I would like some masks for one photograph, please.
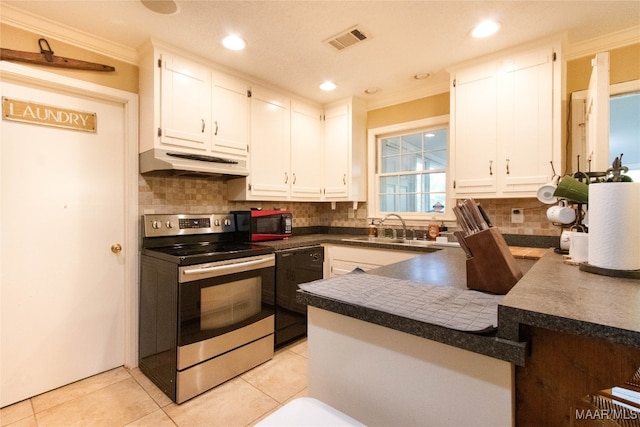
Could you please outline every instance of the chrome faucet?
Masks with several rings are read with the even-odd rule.
[[[400,221],[402,225],[403,229],[403,239],[406,239],[407,235],[406,225],[405,222],[401,216],[395,213],[391,213],[386,215],[379,221],[380,226],[382,226],[383,222],[388,218],[392,216],[393,216],[397,217]]]

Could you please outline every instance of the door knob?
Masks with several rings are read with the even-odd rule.
[[[122,246],[119,244],[115,244],[111,246],[111,251],[115,254],[117,254],[121,252],[122,250]]]

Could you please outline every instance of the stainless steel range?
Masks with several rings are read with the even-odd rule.
[[[180,215],[144,215],[140,283],[139,366],[142,372],[177,403],[181,403],[246,371],[272,358],[274,351],[274,307],[275,257],[271,247],[248,243],[248,236],[235,228],[240,219],[231,214],[184,214]]]

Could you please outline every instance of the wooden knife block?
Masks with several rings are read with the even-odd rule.
[[[511,253],[499,229],[494,227],[463,237],[473,256],[467,259],[466,264],[467,288],[499,294],[506,294],[517,282],[523,275],[520,267]]]

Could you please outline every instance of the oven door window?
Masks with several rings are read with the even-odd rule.
[[[259,276],[253,278],[245,279],[210,287],[202,288],[200,297],[201,301],[200,308],[200,329],[204,331],[207,330],[213,330],[237,324],[260,313],[261,309],[261,281]]]
[[[186,345],[218,336],[250,324],[274,314],[273,293],[276,270],[272,267],[260,269],[189,282],[180,284],[179,325],[179,345]]]

